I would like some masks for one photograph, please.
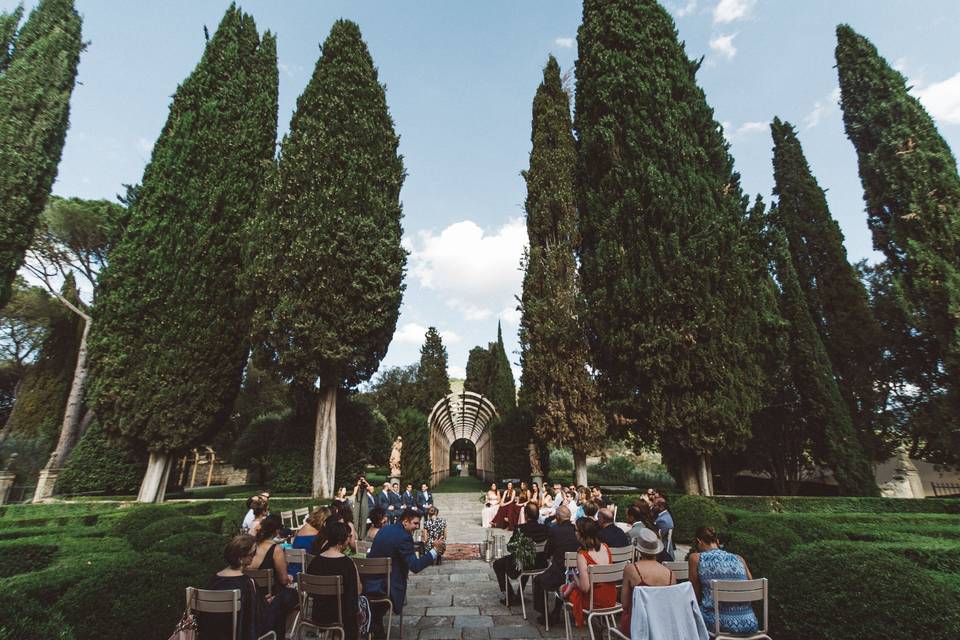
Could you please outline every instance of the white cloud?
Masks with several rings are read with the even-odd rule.
[[[960,124],[960,72],[940,82],[931,84],[921,89],[915,88],[913,92],[934,118],[944,123],[953,124]]]
[[[560,47],[565,48],[572,48],[575,43],[575,39],[571,37],[559,37],[554,40],[554,44]]]
[[[459,366],[448,366],[447,368],[448,376],[451,378],[461,379],[465,379],[466,377],[465,367]]]
[[[445,304],[449,308],[460,311],[464,318],[469,321],[474,321],[485,320],[491,317],[494,313],[488,308],[484,307],[465,301],[457,297],[447,299]]]
[[[422,346],[428,328],[416,322],[407,322],[397,329],[393,337],[393,341],[402,344],[413,345]],[[440,330],[441,337],[445,345],[455,344],[461,341],[461,337],[455,332],[451,330]]]
[[[689,0],[683,5],[674,6],[672,10],[674,15],[679,18],[693,14],[698,7],[698,0]]]
[[[737,34],[731,34],[719,35],[710,39],[708,43],[710,48],[727,59],[733,59],[736,54],[736,49],[733,43],[733,41]]]
[[[826,98],[815,103],[813,108],[803,119],[804,126],[808,129],[817,126],[825,115],[830,112],[838,109],[838,102],[840,98],[840,91],[839,87],[835,87]]]
[[[714,9],[713,16],[713,20],[714,24],[725,24],[739,20],[743,20],[749,17],[755,4],[755,0],[720,0]]]
[[[522,313],[515,307],[509,307],[502,310],[498,315],[498,317],[503,323],[513,325],[519,325]]]
[[[520,261],[527,239],[526,227],[523,219],[513,219],[492,233],[488,233],[473,221],[467,220],[450,225],[437,234],[430,230],[422,231],[404,243],[410,252],[411,273],[423,288],[450,293],[452,297],[469,296],[471,300],[496,300],[518,293],[522,280]]]

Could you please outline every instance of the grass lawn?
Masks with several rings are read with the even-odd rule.
[[[473,476],[467,477],[450,477],[440,483],[440,485],[434,488],[434,493],[467,493],[474,492],[481,493],[487,488],[484,482],[478,478]]]

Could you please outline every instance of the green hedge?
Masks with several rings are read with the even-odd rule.
[[[146,526],[164,519],[175,517],[179,515],[175,509],[168,505],[145,505],[128,508],[123,514],[116,518],[111,529],[113,534],[121,537],[128,538]]]
[[[906,637],[928,640],[954,640],[960,636],[960,592],[948,590],[924,569],[908,559],[870,546],[853,547],[847,543],[821,542],[797,547],[775,566],[770,576],[771,636],[779,640],[827,639],[832,640],[899,640]]]
[[[174,556],[190,560],[208,569],[211,574],[224,567],[223,550],[228,538],[208,531],[188,531],[169,536],[153,545],[151,550],[160,553],[167,553]]]
[[[724,509],[772,513],[776,512],[795,513],[926,513],[960,514],[960,500],[942,499],[922,499],[924,500],[867,497],[802,497],[725,496],[710,498]]]
[[[804,541],[793,529],[788,522],[770,517],[757,517],[742,520],[727,528],[723,533],[726,550],[739,555],[745,559],[754,577],[767,577],[775,565],[794,547],[799,545]]]
[[[0,640],[23,640],[33,638],[47,640],[75,640],[72,630],[59,613],[48,608],[35,601],[26,600],[13,593],[6,592],[0,595]]]
[[[727,522],[727,517],[711,498],[693,495],[684,495],[669,503],[669,509],[674,521],[673,542],[692,544],[695,540],[695,532],[697,528],[704,526],[713,527],[719,531],[723,529]]]
[[[56,491],[61,494],[83,494],[101,493],[109,495],[119,495],[136,493],[142,481],[146,466],[146,458],[129,449],[124,443],[109,440],[98,423],[94,422],[83,436],[71,454],[57,480]]]
[[[55,544],[16,540],[0,544],[0,578],[4,578],[19,574],[43,570],[52,563],[58,551],[58,546]]]
[[[200,531],[204,529],[203,524],[198,519],[180,515],[176,515],[161,520],[145,523],[143,527],[132,533],[127,538],[132,548],[139,551],[151,550],[157,543],[176,534]]]

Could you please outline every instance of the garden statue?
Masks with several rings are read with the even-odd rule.
[[[540,478],[542,483],[542,476],[543,474],[538,449],[537,445],[531,441],[528,445],[529,460],[532,478]]]
[[[389,460],[390,473],[393,478],[399,478],[401,474],[401,470],[400,465],[401,461],[402,437],[398,436],[394,442],[393,445]]]

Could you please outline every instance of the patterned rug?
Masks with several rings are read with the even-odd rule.
[[[449,543],[444,556],[444,560],[475,560],[480,559],[480,544],[469,544]]]

